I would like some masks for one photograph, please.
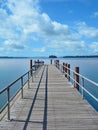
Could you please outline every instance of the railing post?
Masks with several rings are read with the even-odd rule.
[[[57,60],[55,60],[55,65],[57,68]]]
[[[70,64],[67,64],[67,78],[69,82],[70,80]]]
[[[60,64],[61,71],[63,74],[63,66],[64,65]]]
[[[57,60],[57,67],[59,70],[59,60]]]
[[[74,83],[74,87],[78,89],[79,91],[79,84],[78,86],[79,80],[79,75],[78,76],[79,73],[79,67],[75,67],[75,71],[76,73],[74,73],[74,78],[75,82]],[[76,74],[77,72],[78,74]]]
[[[33,72],[32,73],[31,77],[32,75],[32,83],[33,81]],[[33,70],[32,68],[32,72]]]
[[[55,60],[55,65],[59,70],[59,60]]]
[[[58,69],[58,61],[56,59],[56,66]]]
[[[56,62],[54,59],[54,63],[55,67],[56,65],[55,61]]]
[[[63,72],[64,74],[65,70],[64,72],[65,68],[64,67],[65,63],[63,61],[63,68],[62,66]]]
[[[30,61],[30,75],[32,78],[32,83],[33,81],[33,72],[32,65],[33,67],[32,60],[30,60]]]
[[[65,63],[65,76],[67,79],[67,63]]]
[[[28,73],[28,89],[29,87],[29,71]]]
[[[84,78],[82,78],[82,97],[84,100]]]
[[[52,58],[50,61],[52,65]]]
[[[55,60],[55,65],[57,68],[57,60]]]
[[[7,97],[8,109],[8,120],[10,120],[10,88],[8,86],[7,91]]]
[[[23,98],[23,77],[21,77],[21,98]]]
[[[30,71],[31,69],[30,74],[32,77],[32,60],[30,60]]]

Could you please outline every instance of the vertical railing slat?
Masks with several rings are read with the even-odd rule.
[[[84,78],[82,78],[82,97],[84,100]]]
[[[10,120],[10,87],[8,87],[7,90],[7,97],[8,109],[8,120]]]
[[[21,98],[23,98],[23,77],[21,77]]]

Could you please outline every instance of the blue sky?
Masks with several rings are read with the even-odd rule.
[[[74,55],[98,55],[98,0],[0,0],[0,56],[44,56],[55,55],[59,56]]]

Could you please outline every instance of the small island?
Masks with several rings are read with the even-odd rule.
[[[49,58],[56,58],[58,57],[54,55],[50,55]]]

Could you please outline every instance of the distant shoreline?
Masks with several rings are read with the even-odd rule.
[[[98,58],[98,55],[92,55],[90,56],[63,56],[63,58]]]
[[[47,58],[51,59],[47,56],[48,57],[45,56],[41,57],[20,57],[6,56],[0,56],[0,59],[23,59],[34,58],[38,59],[39,58],[41,59],[42,57],[42,59]],[[87,55],[83,56],[59,56],[56,58],[98,58],[98,55],[93,55],[85,56]],[[55,59],[55,58],[54,57],[54,59]]]
[[[88,56],[63,56],[63,58],[98,58],[98,55],[90,55]]]

